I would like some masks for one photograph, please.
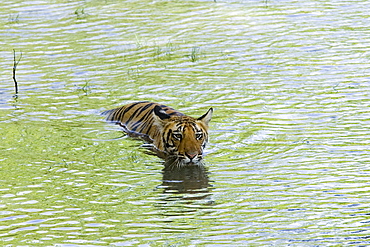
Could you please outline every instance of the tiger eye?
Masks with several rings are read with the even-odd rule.
[[[175,139],[180,140],[181,140],[182,136],[181,134],[175,133],[172,135]]]
[[[201,117],[195,118],[188,116],[170,107],[154,102],[141,101],[130,103],[120,107],[104,111],[101,115],[107,115],[106,120],[121,126],[128,136],[142,139],[149,144],[150,150],[155,152],[161,158],[171,160],[175,159],[176,167],[180,167],[189,163],[196,163],[201,162],[202,156],[208,137],[208,125],[211,120],[213,112],[213,108],[211,108],[204,114]],[[184,132],[185,128],[188,131]]]
[[[199,140],[203,138],[203,133],[197,133],[196,135],[196,139]]]

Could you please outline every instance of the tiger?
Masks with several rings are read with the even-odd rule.
[[[193,164],[194,165],[202,164],[204,150],[208,141],[208,133],[209,123],[211,120],[214,108],[210,108],[205,114],[198,118],[194,118],[186,115],[168,106],[152,102],[142,101],[132,103],[113,109],[102,112],[102,115],[105,115],[107,121],[120,125],[129,137],[139,137],[151,145],[157,155],[167,161],[167,164],[178,167],[182,167]]]

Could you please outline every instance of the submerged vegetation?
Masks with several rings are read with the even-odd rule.
[[[17,96],[18,92],[18,83],[16,79],[16,70],[19,63],[22,57],[22,53],[21,51],[20,56],[17,62],[16,57],[16,51],[13,49],[13,77],[12,77],[14,82],[15,90],[15,96]]]
[[[19,22],[19,13],[15,15],[11,14],[9,15],[8,22],[10,24],[18,24]]]
[[[368,62],[367,45],[370,39],[366,19],[368,15],[363,2],[327,1],[317,4],[313,1],[268,1],[269,8],[265,8],[264,1],[182,1],[56,1],[4,1],[0,3],[3,20],[2,52],[0,80],[1,178],[1,241],[3,246],[29,245],[33,246],[78,245],[130,245],[199,246],[223,244],[227,246],[244,245],[293,245],[340,246],[369,244],[368,218],[370,137],[368,106]],[[196,169],[176,174],[166,170],[158,157],[147,155],[139,142],[125,137],[118,125],[107,125],[99,113],[125,103],[147,99],[169,105],[195,116],[206,108],[215,106],[215,117],[211,124],[211,136],[205,159],[206,171]],[[19,60],[21,50],[24,54],[16,69],[19,92],[17,100],[13,98],[15,85],[12,78],[12,65]],[[16,49],[15,60],[11,50]]]
[[[198,47],[193,47],[191,51],[191,53],[190,57],[192,62],[194,62],[198,61],[200,52],[200,48]]]
[[[190,54],[188,46],[184,47],[169,40],[165,43],[156,41],[149,41],[142,39],[135,35],[135,51],[141,53],[136,55],[140,56],[144,54],[146,58],[145,60],[158,61],[179,60],[184,59],[190,59],[191,62],[195,62],[199,61],[201,55],[199,46],[195,46],[190,48]]]
[[[91,88],[90,84],[89,86],[90,82],[89,80],[85,80],[85,84],[83,85],[81,85],[83,86],[77,89],[79,90],[77,91],[82,92],[83,95],[86,96],[91,93]]]
[[[89,16],[87,15],[89,14],[85,13],[85,9],[84,7],[80,7],[76,9],[74,13],[76,16],[76,17],[78,20],[85,19]]]

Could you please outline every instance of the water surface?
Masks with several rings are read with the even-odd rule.
[[[288,246],[369,246],[370,164],[369,61],[370,36],[367,3],[362,1],[135,1],[21,1],[13,0],[0,3],[0,132],[0,243],[5,246],[209,246],[217,245],[232,246]],[[123,137],[119,127],[105,123],[98,113],[137,100],[148,100],[166,104],[192,116],[202,116],[210,106],[215,109],[207,152],[205,169],[190,169],[180,172],[162,172],[163,164],[159,158],[146,154],[139,141]],[[19,93],[15,98],[12,76],[13,49],[22,57],[17,69]]]

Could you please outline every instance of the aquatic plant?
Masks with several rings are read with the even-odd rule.
[[[191,51],[191,53],[190,57],[192,62],[195,62],[199,60],[199,57],[200,47],[193,47]]]
[[[11,14],[10,14],[8,19],[8,23],[12,24],[17,23],[15,24],[19,23],[19,14],[15,15],[15,16]]]
[[[76,18],[80,20],[80,19],[84,19],[87,18],[88,15],[89,14],[85,13],[85,9],[84,7],[80,7],[76,9],[74,13],[76,16]]]
[[[18,93],[18,83],[16,79],[16,70],[17,66],[19,63],[22,57],[22,53],[21,51],[20,56],[17,62],[16,57],[16,53],[14,49],[13,50],[13,77],[12,77],[14,82],[15,88],[15,95],[19,94]]]

